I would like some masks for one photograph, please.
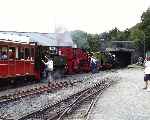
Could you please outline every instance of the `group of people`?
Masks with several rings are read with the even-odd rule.
[[[54,69],[54,65],[52,64],[54,64],[52,59],[47,57],[48,56],[45,56],[45,60],[42,60],[43,66],[44,64],[43,70],[43,74],[42,72],[43,78],[50,79],[48,80],[52,79],[52,74]],[[97,62],[96,58],[92,57],[91,58],[91,64],[90,62],[91,66],[91,70],[93,74],[97,72]]]
[[[44,71],[43,71],[46,76],[45,77],[50,80],[51,79],[52,81],[52,73],[54,68],[53,67],[53,60],[45,56],[46,62],[43,60],[42,61],[45,66]],[[150,88],[148,86],[148,81],[150,81],[150,58],[146,58],[148,59],[145,59],[144,64],[145,69],[144,70],[144,78],[145,86],[146,87],[142,88],[148,91],[150,91]],[[96,58],[92,57],[91,58],[91,69],[92,73],[96,73],[97,66],[97,62]],[[0,54],[0,59],[6,59],[7,57],[4,53],[2,57]]]
[[[144,60],[143,57],[139,57],[137,63],[139,65],[143,65]]]

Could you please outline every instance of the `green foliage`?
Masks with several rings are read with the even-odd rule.
[[[87,33],[84,32],[79,30],[75,30],[77,31],[73,31],[71,34],[72,38],[74,42],[75,43],[76,43],[78,48],[82,48],[87,50],[88,48],[89,50],[89,45],[87,39]]]
[[[111,41],[113,41],[116,40],[114,41],[118,40],[120,39],[118,39],[120,35],[120,31],[115,27],[115,28],[109,31],[109,40]]]
[[[98,52],[94,52],[93,55],[98,61],[102,62],[103,60],[103,64],[107,63],[107,60],[106,55],[102,54],[104,53]]]
[[[99,51],[100,46],[100,42],[99,35],[97,34],[88,34],[87,39],[88,42],[90,47],[90,51],[95,52]]]
[[[74,31],[73,31],[71,35],[72,35],[72,38],[75,43],[76,43],[78,48],[80,48],[87,49],[85,50],[96,52],[94,51],[99,51],[100,45],[99,35],[97,34],[88,34],[85,32],[78,30]]]
[[[119,29],[115,27],[115,28],[109,31],[109,40],[112,41],[126,41],[130,40],[130,33],[129,29],[127,29],[124,31],[119,31]]]
[[[134,41],[134,45],[136,49],[141,50],[143,53],[144,51],[143,52],[144,46],[144,35],[143,31],[142,31],[137,27],[134,29],[132,29],[130,37],[130,39]]]
[[[142,21],[140,25],[140,29],[144,32],[145,38],[145,43],[146,47],[145,45],[146,49],[146,50],[150,50],[150,8],[148,8],[148,10],[142,14],[141,18],[141,22]]]

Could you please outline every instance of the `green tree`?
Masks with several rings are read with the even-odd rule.
[[[111,41],[115,41],[120,40],[118,39],[119,37],[120,30],[119,32],[118,28],[115,27],[115,28],[109,31],[109,40]]]
[[[129,41],[130,39],[130,35],[131,33],[129,29],[126,29],[123,33],[123,40],[125,41]]]
[[[145,39],[144,37],[145,41],[145,46],[146,50],[150,50],[150,8],[148,8],[148,9],[145,13],[144,11],[141,17],[141,21],[140,28],[144,33],[144,35]]]
[[[100,42],[99,35],[97,34],[88,34],[87,38],[90,48],[91,53],[92,52],[96,52],[99,51],[100,47]]]
[[[144,54],[143,55],[144,51],[144,42],[145,44],[144,39],[144,34],[142,30],[141,30],[137,27],[138,28],[132,29],[130,36],[130,38],[133,42],[134,40],[134,46],[135,48],[140,54],[141,55],[143,56]]]
[[[130,40],[130,31],[131,30],[127,29],[124,31],[119,31],[119,29],[115,27],[115,28],[109,31],[109,40],[112,41],[126,41]]]
[[[78,48],[89,49],[89,45],[87,39],[87,33],[79,30],[75,30],[77,31],[72,31],[71,35],[74,42],[75,43],[76,43]]]

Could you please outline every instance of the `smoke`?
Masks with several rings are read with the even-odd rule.
[[[55,31],[57,43],[58,46],[66,46],[75,47],[75,45],[72,39],[71,35],[69,31],[67,31],[67,29],[61,26],[60,26],[56,28]]]

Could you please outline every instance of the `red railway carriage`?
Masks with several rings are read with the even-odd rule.
[[[67,65],[66,70],[68,74],[71,74],[79,72],[89,72],[90,70],[90,57],[87,53],[87,52],[82,49],[78,48],[64,47],[60,47],[59,50],[59,54],[65,57],[67,61]]]
[[[36,48],[35,44],[28,43],[26,42],[22,42],[14,41],[10,40],[0,39],[0,79],[6,79],[15,80],[12,78],[21,77],[31,76],[38,80],[40,79],[40,70],[36,69],[35,66],[35,52]]]

